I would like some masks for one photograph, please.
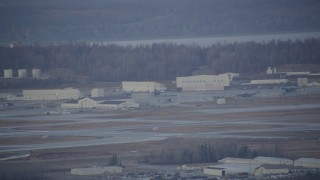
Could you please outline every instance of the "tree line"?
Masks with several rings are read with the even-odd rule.
[[[262,147],[258,149],[254,149],[245,144],[237,145],[233,143],[219,143],[213,144],[207,143],[203,143],[193,147],[189,147],[185,148],[183,147],[172,149],[163,149],[159,152],[151,152],[144,157],[144,161],[153,164],[181,164],[204,163],[208,163],[215,162],[226,157],[250,158],[254,158],[258,156],[266,156],[283,157],[284,155],[282,148],[276,144],[272,147],[266,148],[267,147]]]
[[[265,43],[249,42],[243,43],[215,44],[209,47],[201,47],[194,45],[181,45],[165,43],[149,45],[131,46],[125,46],[109,45],[105,46],[97,45],[90,45],[83,43],[72,43],[63,45],[49,46],[41,46],[35,45],[11,47],[0,47],[0,69],[17,69],[24,68],[31,69],[35,67],[40,68],[45,72],[53,72],[52,77],[64,78],[69,81],[78,76],[87,77],[95,81],[148,80],[173,80],[178,76],[186,76],[196,74],[217,74],[227,72],[233,72],[242,74],[251,73],[260,73],[265,71],[266,67],[271,66],[279,66],[287,64],[320,64],[320,38],[313,38],[302,41],[301,40],[291,41],[273,41]]]

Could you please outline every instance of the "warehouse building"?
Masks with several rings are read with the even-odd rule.
[[[64,108],[83,108],[90,109],[94,108],[101,109],[122,109],[139,108],[139,104],[134,102],[134,100],[132,99],[111,99],[107,97],[99,98],[91,98],[87,97],[77,101],[71,101],[61,104],[61,107]]]
[[[224,90],[224,88],[230,86],[230,82],[231,82],[233,78],[238,76],[238,74],[232,73],[224,73],[226,74],[214,75],[202,75],[183,77],[178,77],[176,78],[176,82],[177,88],[181,88],[182,91],[200,91],[219,90]]]
[[[26,100],[62,100],[75,99],[79,99],[80,97],[80,91],[77,89],[69,88],[65,88],[67,89],[60,89],[34,90],[23,90],[23,99]]]
[[[148,81],[143,82],[129,81],[123,81],[122,84],[122,90],[128,92],[157,92],[155,91],[163,92],[168,89],[164,86],[165,85],[160,83]]]
[[[278,164],[264,164],[259,167],[255,169],[255,171],[254,175],[257,176],[276,175],[279,175],[288,174],[290,166],[286,165]]]
[[[285,158],[271,157],[267,157],[259,156],[255,158],[254,157],[254,161],[257,163],[266,164],[280,164],[289,165],[293,165],[293,160],[292,160]]]
[[[298,166],[308,168],[316,168],[320,169],[320,159],[310,158],[300,158],[294,161],[294,166]]]

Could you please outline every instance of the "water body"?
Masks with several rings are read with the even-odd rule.
[[[301,32],[299,33],[289,33],[267,34],[244,35],[236,35],[214,36],[198,37],[176,38],[151,39],[139,40],[130,40],[108,41],[103,41],[101,45],[109,45],[113,44],[123,46],[128,46],[151,45],[154,43],[171,43],[181,45],[179,44],[186,45],[197,45],[203,47],[207,47],[217,43],[225,44],[239,42],[239,43],[244,42],[269,42],[273,40],[284,40],[282,41],[291,40],[303,40],[309,38],[320,38],[320,32]],[[98,42],[89,42],[92,44],[98,44]]]

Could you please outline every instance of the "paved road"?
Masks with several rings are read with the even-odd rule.
[[[287,139],[294,137],[277,135],[263,136],[258,136],[248,135],[248,133],[252,133],[294,131],[303,132],[314,131],[319,133],[320,129],[320,123],[316,123],[319,118],[318,114],[305,114],[293,116],[288,115],[279,117],[258,117],[235,119],[230,118],[226,121],[217,119],[213,120],[174,120],[175,115],[170,115],[171,120],[159,120],[158,117],[143,118],[139,119],[135,118],[116,119],[108,118],[101,118],[101,114],[87,114],[51,115],[43,115],[42,110],[16,110],[1,112],[0,120],[17,120],[21,121],[34,120],[40,120],[45,122],[45,124],[15,125],[0,127],[0,138],[27,138],[56,137],[74,137],[79,136],[94,137],[89,140],[83,140],[67,142],[47,142],[19,145],[0,145],[0,152],[15,151],[25,151],[39,149],[44,149],[98,145],[148,141],[165,139],[169,137],[206,138],[260,138],[264,139],[277,138]],[[302,109],[320,109],[320,103],[318,104],[282,105],[277,105],[256,107],[238,108],[233,107],[224,109],[198,109],[192,111],[211,115],[222,114],[253,112],[264,112],[282,110],[292,111]],[[278,125],[264,129],[243,129],[216,131],[202,132],[172,133],[166,133],[159,131],[152,131],[153,128],[166,128],[190,126],[194,126],[235,125]],[[107,127],[83,128],[52,130],[47,127],[82,124],[98,123],[112,121],[127,123],[125,122],[138,122],[147,123],[144,125],[130,125]],[[303,123],[303,120],[313,120],[314,123]],[[27,129],[37,128],[37,130],[29,130]],[[36,116],[31,115],[36,114]]]

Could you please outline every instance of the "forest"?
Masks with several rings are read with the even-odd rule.
[[[255,34],[289,32],[308,32],[320,30],[320,0],[200,0],[97,0],[10,0],[1,0],[0,5],[0,43],[21,42],[36,42],[41,43],[50,42],[73,41],[91,41],[129,39],[150,39],[148,38],[199,36],[229,34]]]
[[[233,72],[243,74],[264,73],[267,66],[273,66],[277,67],[287,64],[320,64],[320,38],[313,38],[302,41],[298,40],[294,41],[273,41],[266,43],[247,42],[243,43],[221,44],[215,44],[209,47],[201,47],[193,45],[160,44],[133,46],[126,46],[109,45],[105,46],[97,45],[90,45],[83,43],[75,43],[53,46],[41,46],[37,45],[19,46],[13,48],[7,47],[0,47],[0,67],[1,71],[8,68],[16,70],[22,68],[30,69],[35,68],[39,68],[46,72],[56,72],[56,75],[61,75],[59,78],[70,80],[74,77],[80,76],[89,78],[94,81],[108,81],[113,82],[125,80],[175,80],[176,76],[185,76],[199,74],[216,74],[228,72]]]

